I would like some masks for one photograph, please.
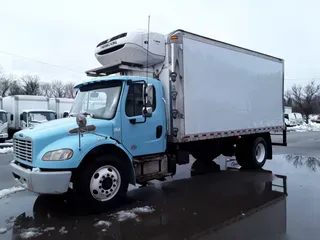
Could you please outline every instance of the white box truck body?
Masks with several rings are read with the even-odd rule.
[[[169,75],[170,70],[177,73],[177,81],[170,86],[169,78],[162,82],[166,89],[166,100],[172,104],[171,109],[176,110],[181,117],[173,118],[172,123],[172,128],[178,128],[178,142],[187,137],[194,138],[206,138],[212,134],[216,137],[236,135],[240,132],[258,132],[273,128],[282,128],[284,124],[283,113],[283,61],[279,59],[195,35],[191,33],[177,32],[180,36],[181,44],[171,50],[171,59],[167,60],[171,67],[164,75]],[[170,88],[175,88],[178,94],[175,103],[170,98]],[[173,115],[168,111],[169,119]]]
[[[58,118],[63,118],[68,116],[69,112],[74,101],[74,99],[68,98],[50,98],[49,101],[49,109],[56,112]]]
[[[3,106],[5,110],[10,114],[9,127],[9,131],[15,132],[25,128],[31,127],[36,125],[40,123],[56,119],[56,113],[49,109],[49,98],[44,96],[22,95],[16,95],[3,98]]]

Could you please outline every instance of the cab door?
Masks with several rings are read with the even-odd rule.
[[[164,105],[162,99],[162,93],[161,84],[153,85],[152,116],[146,118],[142,115],[143,103],[143,83],[132,83],[126,86],[124,92],[121,111],[122,118],[122,142],[125,148],[134,156],[139,156],[164,152],[166,144],[166,122],[164,109]]]

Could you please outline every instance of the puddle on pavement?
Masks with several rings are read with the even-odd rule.
[[[319,182],[320,178],[318,172],[320,162],[318,158],[290,155],[275,155],[273,161],[267,161],[265,168],[270,170],[248,171],[240,168],[232,158],[227,163],[229,170],[191,177],[190,169],[192,164],[180,166],[175,177],[164,182],[157,182],[145,188],[132,188],[125,203],[118,208],[96,215],[87,216],[80,211],[75,213],[71,211],[72,207],[59,196],[38,196],[32,193],[25,191],[0,199],[0,239],[21,239],[25,237],[33,237],[39,239],[51,238],[104,239],[181,239],[201,232],[235,216],[244,214],[251,209],[284,195],[286,179],[283,175],[288,176],[288,189],[289,194],[287,206],[288,232],[299,236],[301,227],[290,220],[299,217],[299,221],[308,222],[309,230],[317,227],[315,221],[308,219],[308,213],[314,216],[320,216],[317,204],[320,200],[320,186],[314,182]]]
[[[1,213],[0,220],[0,228],[7,228],[7,232],[0,235],[0,239],[21,239],[27,237],[34,237],[38,239],[54,238],[90,239],[182,239],[213,227],[235,216],[243,216],[250,210],[277,198],[284,196],[282,187],[276,190],[273,185],[276,181],[279,186],[284,186],[285,178],[275,175],[272,171],[262,170],[253,172],[238,168],[234,161],[230,160],[227,165],[234,168],[229,170],[198,175],[191,177],[190,168],[194,163],[180,167],[176,176],[168,181],[162,182],[143,188],[135,188],[128,192],[128,198],[119,208],[110,210],[98,215],[86,215],[81,211],[75,212],[71,211],[72,207],[59,196],[38,196],[28,192],[21,192],[0,200]]]

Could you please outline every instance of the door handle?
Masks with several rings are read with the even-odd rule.
[[[129,119],[129,122],[132,124],[136,124],[136,120],[137,122],[136,118],[131,118],[133,119]]]
[[[162,126],[160,125],[156,127],[156,137],[157,139],[161,137],[162,135]]]

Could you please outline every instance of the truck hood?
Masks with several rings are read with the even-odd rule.
[[[71,118],[66,118],[54,120],[46,122],[36,125],[32,128],[25,129],[15,133],[14,137],[26,137],[30,138],[34,141],[45,138],[50,139],[51,142],[53,142],[68,135],[69,135],[69,131],[73,129],[78,128],[75,117],[69,117]],[[96,132],[104,135],[107,134],[112,134],[112,122],[104,120],[99,119],[87,118],[87,125],[94,125],[96,128]],[[41,145],[41,143],[36,143],[39,144]]]

